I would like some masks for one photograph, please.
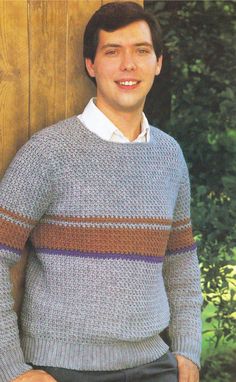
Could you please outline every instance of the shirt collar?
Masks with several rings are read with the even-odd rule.
[[[97,98],[91,98],[84,110],[83,113],[78,116],[82,123],[84,123],[87,128],[98,135],[103,139],[108,141],[112,140],[112,136],[115,134],[123,137],[125,141],[130,142],[123,134],[95,104]],[[150,138],[150,127],[147,119],[144,113],[142,113],[141,131],[138,137],[133,142],[137,141],[146,134],[146,141],[148,142]]]

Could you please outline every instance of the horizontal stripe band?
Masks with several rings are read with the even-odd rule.
[[[185,224],[185,225],[173,227],[172,225],[171,229],[174,231],[179,231],[192,228],[192,225],[190,221],[189,223]]]
[[[79,217],[68,217],[57,215],[46,215],[45,214],[44,219],[49,219],[66,222],[75,222],[75,223],[79,222],[100,223],[129,223],[138,224],[142,223],[147,224],[158,224],[171,225],[172,221],[172,219],[160,218],[151,218],[137,217],[133,218],[127,217],[87,217],[83,216]]]
[[[191,251],[193,251],[197,249],[197,247],[196,243],[195,243],[188,247],[180,248],[179,248],[175,250],[171,251],[167,250],[166,255],[168,256],[175,255],[188,252]]]
[[[6,220],[0,219],[0,243],[4,244],[5,245],[19,250],[23,249],[28,237],[31,230],[30,228],[26,228],[20,225],[16,224],[13,223]]]
[[[54,224],[59,226],[72,227],[96,228],[109,228],[113,229],[117,228],[132,229],[138,229],[163,230],[170,230],[171,226],[171,225],[152,224],[138,223],[107,223],[83,222],[70,222],[54,220],[42,219],[41,222],[43,224]]]
[[[191,222],[190,218],[189,217],[178,221],[173,221],[172,226],[175,227],[183,226]]]
[[[37,248],[37,253],[55,255],[69,256],[86,258],[105,259],[117,260],[121,259],[123,260],[142,261],[154,263],[159,263],[163,262],[164,258],[165,257],[149,256],[141,256],[137,254],[129,254],[107,253],[97,253],[93,252],[87,253],[89,252],[83,252],[74,250],[70,251],[66,250],[52,250],[45,248]]]
[[[3,244],[0,244],[0,250],[6,250],[14,253],[18,255],[21,255],[21,251]]]
[[[171,230],[170,236],[168,242],[168,251],[174,251],[179,249],[177,248],[183,248],[191,246],[193,243],[192,227],[186,227],[185,229],[177,230]]]
[[[57,249],[74,250],[78,250],[82,252],[115,253],[122,253],[127,254],[134,253],[146,256],[164,256],[170,231],[166,230],[133,229],[115,228],[117,229],[99,228],[69,227],[56,225],[44,224],[36,226],[31,235],[31,239],[35,247],[40,248]]]
[[[14,219],[18,220],[20,222],[27,223],[32,225],[36,224],[37,221],[28,217],[15,213],[9,210],[2,207],[0,207],[0,213],[1,213]]]
[[[0,213],[0,224],[4,224],[5,221],[6,223],[6,221],[16,225],[19,225],[27,229],[32,229],[33,227],[33,225],[31,225],[28,223],[26,223],[22,221],[16,219],[10,216],[8,216],[2,213]]]

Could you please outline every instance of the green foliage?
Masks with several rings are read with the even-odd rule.
[[[203,377],[205,382],[235,382],[236,368],[235,360],[236,358],[236,350],[232,351],[224,351],[213,354],[209,356],[205,362],[203,367],[201,371],[201,382]]]
[[[236,84],[236,46],[235,41],[236,21],[235,16],[236,2],[202,0],[204,1],[145,1],[145,7],[158,17],[164,31],[165,48],[163,73],[155,83],[152,91],[147,99],[146,113],[151,122],[175,137],[181,145],[190,169],[192,189],[192,217],[195,237],[198,244],[202,275],[202,285],[204,293],[204,309],[211,301],[215,308],[213,314],[206,319],[211,325],[211,340],[216,348],[220,341],[236,341],[235,319],[236,251],[236,131],[236,104],[235,100]],[[210,381],[227,380],[223,378]]]

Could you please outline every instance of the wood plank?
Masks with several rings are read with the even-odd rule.
[[[66,117],[66,99],[67,95],[66,82],[66,53],[67,31],[67,1],[53,1],[29,1],[29,20],[30,42],[30,132],[31,134],[57,121]]]
[[[27,11],[27,1],[10,1],[0,2],[0,23],[1,27],[0,32],[0,108],[0,171],[2,175],[17,150],[25,143],[29,136],[29,67],[28,44]],[[24,281],[24,269],[27,257],[26,250],[19,263],[11,269],[11,279],[13,284],[13,288],[12,292],[15,300],[15,310],[19,312],[23,293]]]
[[[79,1],[68,1],[68,40],[67,44],[68,48],[67,75],[67,116],[69,116],[80,113],[84,108],[90,98],[95,95],[96,91],[95,87],[91,81],[87,76],[84,68],[83,51],[83,35],[86,24],[91,16],[101,5],[101,0],[81,0]]]
[[[29,81],[28,74],[29,70],[28,55],[27,11],[27,1],[1,1],[0,4],[0,88],[0,176],[2,176],[9,163],[16,152],[28,138],[28,125],[29,107],[28,103]]]

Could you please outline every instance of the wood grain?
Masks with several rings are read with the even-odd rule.
[[[29,81],[28,46],[27,23],[27,1],[16,1],[0,2],[0,3],[0,176],[2,176],[9,163],[16,152],[28,138],[29,114],[29,105],[28,101],[29,93]]]
[[[78,114],[82,111],[90,98],[95,95],[96,89],[92,82],[87,78],[84,67],[83,52],[83,35],[86,24],[91,16],[101,5],[101,0],[84,0],[82,1],[68,1],[68,35],[67,48],[68,48],[67,63],[67,116]]]
[[[31,134],[53,123],[66,117],[66,100],[67,96],[66,81],[66,53],[67,31],[67,1],[29,1],[29,14],[30,68],[30,132]]]
[[[1,176],[7,167],[12,158],[20,147],[25,143],[29,136],[29,68],[28,45],[27,10],[27,1],[10,1],[8,2],[0,2],[0,23],[1,27],[0,32],[0,88],[0,155]],[[15,310],[19,312],[24,285],[24,270],[27,257],[26,250],[20,261],[11,271],[11,278],[13,285],[13,294],[15,302]]]

